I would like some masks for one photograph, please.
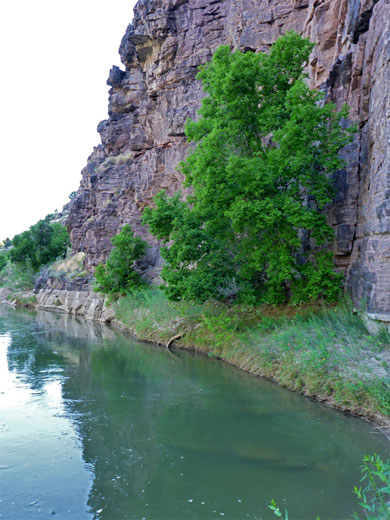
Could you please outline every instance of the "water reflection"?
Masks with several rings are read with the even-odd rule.
[[[12,448],[0,463],[8,477],[2,507],[4,518],[46,518],[50,509],[57,513],[57,518],[93,518],[105,520],[143,518],[153,519],[270,518],[266,505],[271,497],[287,502],[292,518],[312,518],[319,512],[323,518],[347,518],[355,502],[351,490],[359,478],[359,463],[366,452],[387,452],[387,441],[372,433],[371,427],[286,391],[270,383],[253,378],[226,365],[180,351],[175,358],[165,350],[138,344],[104,326],[88,323],[60,314],[0,311],[0,353],[4,356],[0,374],[7,405],[0,410],[7,434],[0,428],[1,458],[7,446]]]
[[[36,330],[26,330],[22,324],[13,321],[10,332],[4,333],[4,323],[1,319],[0,332],[0,465],[1,493],[0,516],[6,519],[48,518],[56,513],[61,517],[80,519],[80,511],[86,511],[85,501],[91,486],[91,473],[82,459],[77,431],[67,416],[62,398],[63,371],[64,361],[49,349],[45,349],[34,340]],[[87,512],[83,518],[92,517]]]

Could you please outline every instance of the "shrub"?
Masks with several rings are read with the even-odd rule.
[[[95,271],[95,276],[96,280],[94,288],[95,291],[110,294],[126,294],[143,285],[144,283],[140,275],[134,268],[134,262],[144,256],[147,247],[147,243],[139,237],[134,237],[130,225],[126,224],[122,228],[121,232],[112,239],[114,247],[110,253],[105,265],[99,264]]]

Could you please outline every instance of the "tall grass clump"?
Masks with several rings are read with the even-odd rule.
[[[146,287],[138,291],[120,298],[115,304],[115,309],[117,318],[141,339],[164,344],[172,338],[180,329],[180,334],[184,333],[193,318],[199,313],[199,309],[195,306],[187,304],[179,305],[169,301],[163,292],[155,287]]]
[[[350,305],[344,304],[333,308],[325,308],[317,312],[306,312],[292,317],[267,318],[248,330],[240,339],[238,346],[229,355],[230,361],[245,360],[245,366],[251,371],[256,371],[259,367],[261,374],[276,380],[284,386],[307,394],[329,398],[337,404],[365,413],[370,408],[390,416],[390,380],[388,374],[390,363],[390,337],[387,331],[383,331],[379,336],[370,336],[360,315],[353,313]]]
[[[28,264],[24,265],[10,262],[8,262],[5,267],[1,270],[0,275],[0,287],[7,287],[14,291],[25,291],[33,288],[36,276],[36,273],[32,267]]]

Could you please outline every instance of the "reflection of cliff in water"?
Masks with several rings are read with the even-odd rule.
[[[8,323],[16,323],[11,333],[11,342],[8,352],[8,361],[10,370],[19,372],[26,378],[26,382],[30,382],[33,388],[41,388],[48,376],[60,375],[65,370],[68,361],[75,364],[81,363],[89,365],[88,359],[89,353],[85,343],[93,341],[98,342],[106,338],[115,337],[115,333],[108,327],[101,323],[82,320],[65,314],[42,311],[38,313],[24,309],[14,310],[0,304],[0,318],[6,319]],[[20,328],[21,322],[27,326]]]

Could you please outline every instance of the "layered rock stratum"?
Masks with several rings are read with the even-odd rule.
[[[98,125],[101,142],[93,151],[82,173],[81,185],[72,204],[67,223],[74,251],[84,251],[88,271],[105,259],[111,247],[111,239],[125,223],[130,223],[137,234],[147,239],[151,246],[144,268],[152,279],[160,264],[159,246],[141,224],[141,213],[144,207],[152,204],[152,197],[163,188],[172,193],[180,189],[183,179],[176,166],[186,155],[189,146],[184,135],[185,120],[196,116],[202,97],[201,85],[195,78],[199,66],[210,60],[217,47],[223,43],[242,50],[266,51],[279,36],[292,28],[317,43],[308,66],[311,86],[323,90],[339,107],[346,102],[351,106],[351,118],[360,128],[355,140],[344,152],[348,167],[335,175],[336,197],[328,217],[336,232],[334,248],[336,266],[343,271],[355,302],[365,305],[369,314],[390,322],[390,0],[139,0],[134,11],[134,18],[121,42],[120,53],[123,69],[114,66],[109,75],[109,118]]]

